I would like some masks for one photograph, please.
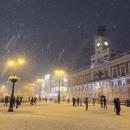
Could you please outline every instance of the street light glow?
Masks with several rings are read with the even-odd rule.
[[[7,66],[12,67],[14,67],[15,63],[13,60],[8,60],[7,62]]]
[[[25,59],[23,58],[18,58],[18,63],[21,65],[25,64]]]
[[[24,62],[26,62],[24,58],[17,58],[13,60],[11,59],[10,58],[7,62],[7,67],[15,67],[15,69],[18,65],[22,65],[26,63]]]
[[[65,71],[63,70],[56,70],[55,73],[56,76],[61,77],[59,76],[64,76],[65,75]]]

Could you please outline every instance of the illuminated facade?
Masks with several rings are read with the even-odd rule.
[[[70,81],[71,91],[72,97],[79,97],[83,98],[85,97],[94,98],[98,99],[101,96],[105,95],[110,102],[114,99],[112,98],[118,97],[123,101],[129,98],[130,98],[130,52],[126,52],[121,54],[115,55],[111,50],[111,43],[109,39],[104,35],[105,29],[106,28],[100,27],[98,30],[98,34],[95,39],[95,54],[91,56],[91,65],[87,67],[83,68],[72,73],[70,77]]]
[[[65,75],[61,77],[60,78],[54,75],[46,75],[44,78],[45,81],[44,82],[41,88],[41,96],[44,97],[49,98],[47,99],[52,99],[57,100],[59,88],[59,84],[60,86],[60,93],[61,101],[65,101],[68,96],[68,80],[67,75]]]

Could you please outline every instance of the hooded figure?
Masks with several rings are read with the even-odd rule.
[[[120,105],[120,100],[121,99],[118,98],[114,99],[114,103],[115,107],[116,115],[120,115],[121,108]]]

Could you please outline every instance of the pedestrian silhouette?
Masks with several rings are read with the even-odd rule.
[[[120,100],[121,99],[117,98],[115,100],[114,98],[114,103],[116,115],[120,115],[121,108],[120,105]]]
[[[78,96],[77,101],[77,106],[79,106],[79,105],[80,100]]]
[[[107,108],[107,100],[105,96],[104,95],[103,104],[104,109]]]
[[[7,97],[6,95],[5,99],[4,103],[5,101],[4,106],[8,106],[8,101],[9,103],[8,95]]]
[[[33,105],[34,104],[34,100],[33,96],[30,100],[30,104]]]
[[[16,99],[16,110],[20,104],[20,98],[18,96]]]
[[[86,112],[88,109],[88,97],[86,97],[84,101]]]
[[[20,105],[21,105],[23,98],[24,97],[20,97]]]
[[[76,101],[75,97],[72,98],[73,106],[76,106]]]

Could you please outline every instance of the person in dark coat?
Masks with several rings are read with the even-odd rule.
[[[20,105],[21,105],[23,98],[24,97],[20,97]]]
[[[80,100],[78,96],[77,101],[77,106],[79,106],[79,105]]]
[[[18,96],[16,99],[16,110],[20,104],[20,98]]]
[[[107,100],[105,96],[104,95],[103,104],[104,109],[107,108]]]
[[[4,101],[4,103],[5,101],[4,106],[8,106],[9,99],[8,96],[6,96]]]
[[[35,97],[34,100],[34,104],[38,103],[37,102],[37,97]]]
[[[30,100],[30,104],[33,105],[34,101],[34,100],[33,96]]]
[[[85,108],[87,112],[88,109],[88,97],[86,97],[84,102],[85,104]]]
[[[120,115],[121,108],[120,105],[120,99],[118,98],[116,98],[114,102],[115,107],[116,115]]]
[[[73,106],[76,106],[76,101],[75,97],[72,98]]]

